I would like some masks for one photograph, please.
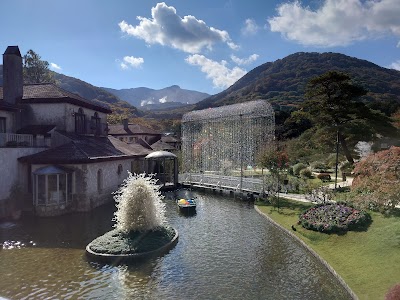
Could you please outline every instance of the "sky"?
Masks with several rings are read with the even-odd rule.
[[[75,77],[96,86],[118,89],[144,87],[159,89],[174,85],[186,89],[215,94],[224,90],[252,69],[264,63],[275,61],[297,52],[336,52],[370,61],[380,66],[400,70],[400,0],[311,0],[305,1],[257,0],[173,0],[164,2],[147,0],[15,0],[0,2],[0,51],[4,52],[8,45],[18,45],[23,56],[30,48],[50,63],[50,69],[65,75]]]

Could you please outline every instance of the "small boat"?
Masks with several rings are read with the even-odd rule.
[[[183,199],[183,198],[176,201],[178,206],[180,210],[184,212],[195,211],[196,209],[196,202],[194,198],[187,199]]]

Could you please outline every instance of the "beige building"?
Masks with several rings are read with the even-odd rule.
[[[78,95],[66,91],[51,83],[23,85],[22,59],[18,46],[9,46],[3,56],[3,87],[0,87],[0,162],[4,175],[0,183],[0,217],[15,216],[23,209],[30,209],[40,216],[58,215],[73,211],[86,211],[112,200],[111,192],[115,191],[126,177],[128,170],[137,173],[144,172],[146,167],[144,157],[153,151],[151,147],[137,143],[128,144],[108,135],[109,129],[106,122],[107,114],[112,113],[109,108],[83,98]]]

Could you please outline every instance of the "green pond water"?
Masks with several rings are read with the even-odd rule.
[[[169,224],[179,231],[179,242],[170,252],[160,257],[126,266],[106,265],[88,261],[85,254],[85,246],[96,237],[112,229],[113,204],[103,206],[89,213],[79,213],[53,218],[36,218],[28,215],[15,222],[4,222],[0,224],[0,298],[13,299],[325,299],[349,299],[348,295],[336,279],[305,249],[273,226],[253,209],[252,204],[228,196],[196,192],[187,190],[179,190],[166,194],[167,217]],[[197,209],[194,215],[183,215],[176,209],[175,198],[197,197]]]

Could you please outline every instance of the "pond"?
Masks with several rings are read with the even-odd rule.
[[[161,257],[127,266],[106,265],[87,261],[84,248],[92,239],[112,229],[113,204],[103,206],[89,213],[77,213],[55,218],[37,218],[28,215],[15,222],[0,223],[0,243],[4,244],[0,252],[0,296],[9,299],[326,299],[351,299],[339,283],[308,251],[272,225],[255,211],[252,204],[232,197],[187,190],[166,193],[167,218],[169,223],[179,231],[179,242],[170,252]],[[197,213],[190,216],[183,215],[176,209],[175,198],[197,197]]]

